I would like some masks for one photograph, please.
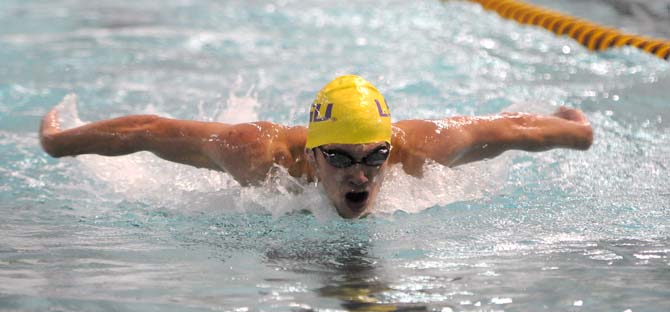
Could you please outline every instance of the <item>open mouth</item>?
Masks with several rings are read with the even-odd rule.
[[[368,199],[369,193],[370,192],[364,191],[362,192],[349,192],[345,194],[345,196],[346,200],[350,202],[355,204],[359,204],[363,203]]]

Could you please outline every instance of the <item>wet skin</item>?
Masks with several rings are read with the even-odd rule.
[[[488,116],[457,116],[431,120],[403,120],[393,123],[390,156],[379,168],[356,164],[347,168],[336,168],[329,164],[321,153],[311,149],[305,150],[307,128],[300,126],[287,126],[265,121],[232,125],[220,123],[170,119],[151,115],[134,115],[99,121],[69,129],[61,129],[58,114],[60,104],[44,116],[40,129],[40,142],[44,150],[53,157],[74,156],[84,154],[115,156],[147,151],[167,160],[192,166],[226,172],[242,185],[261,185],[276,166],[284,167],[290,175],[308,182],[318,180],[340,215],[346,218],[360,217],[370,213],[383,179],[385,169],[391,165],[399,165],[407,175],[422,177],[425,163],[432,162],[450,167],[495,157],[508,150],[545,151],[554,148],[588,149],[593,141],[593,130],[585,115],[579,110],[561,107],[552,116],[520,113],[504,113]],[[326,149],[336,149],[349,154],[358,162],[385,142],[355,145],[325,144]]]
[[[344,168],[337,168],[327,162],[324,155],[317,149],[306,149],[305,153],[310,164],[315,170],[315,176],[327,196],[331,201],[340,215],[345,218],[356,218],[371,213],[388,165],[388,160],[379,166],[370,166],[360,163]],[[376,143],[351,145],[345,144],[329,144],[321,147],[326,150],[337,150],[348,154],[358,161],[367,156],[372,152],[387,145],[383,142]]]

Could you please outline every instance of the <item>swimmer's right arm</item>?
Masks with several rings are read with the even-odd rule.
[[[150,151],[165,159],[198,167],[213,169],[220,169],[214,162],[202,153],[202,143],[200,138],[207,133],[218,133],[223,125],[218,126],[186,121],[173,120],[152,115],[134,115],[99,121],[71,129],[61,130],[56,107],[43,117],[40,129],[40,142],[44,150],[53,157],[75,156],[83,154],[95,154],[107,156],[116,156],[129,154],[141,151]]]
[[[152,115],[134,115],[99,121],[71,129],[61,130],[58,118],[58,111],[56,107],[43,117],[40,129],[40,142],[44,150],[53,157],[74,156],[84,154],[95,154],[109,156],[125,155],[141,151],[149,151],[166,160],[197,167],[229,172],[240,184],[254,184],[265,179],[272,166],[276,163],[282,165],[291,171],[302,152],[301,148],[291,148],[301,143],[293,143],[304,131],[296,127],[291,128],[267,122],[261,122],[232,125],[220,123],[170,119]],[[298,175],[302,174],[302,170],[293,168],[293,174]]]

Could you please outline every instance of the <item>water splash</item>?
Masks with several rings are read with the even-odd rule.
[[[217,114],[214,121],[233,124],[258,121],[259,120],[257,110],[260,105],[257,93],[254,91],[255,87],[254,85],[250,86],[248,90],[241,96],[236,96],[236,92],[243,86],[243,78],[238,76],[238,78],[235,84],[229,92],[225,107],[221,112]]]
[[[122,196],[120,200],[139,201],[152,206],[166,206],[183,211],[185,206],[189,212],[206,211],[256,213],[268,212],[276,218],[282,215],[304,210],[311,211],[318,219],[326,219],[335,216],[333,207],[318,186],[310,185],[290,177],[286,171],[278,168],[275,176],[260,187],[242,187],[227,174],[206,169],[199,169],[164,161],[147,152],[117,157],[107,157],[92,155],[77,156],[77,171],[107,185],[95,193],[109,197]],[[505,178],[505,171],[510,158],[501,158],[496,160],[455,169],[451,169],[435,164],[427,166],[425,177],[420,179],[406,175],[398,165],[390,168],[379,196],[376,212],[390,214],[398,210],[413,213],[438,205],[445,205],[457,201],[477,199],[487,193],[494,192]],[[253,87],[240,99],[231,92],[227,108],[216,117],[217,121],[250,121],[257,117],[254,109],[258,103],[251,97]],[[85,124],[79,117],[76,94],[69,94],[57,105],[64,129]],[[155,109],[149,106],[145,111]]]
[[[77,108],[77,103],[78,99],[76,94],[70,93],[65,96],[53,109],[57,109],[59,113],[58,115],[60,122],[61,128],[64,130],[70,128],[77,127],[85,124],[85,122],[80,119]]]

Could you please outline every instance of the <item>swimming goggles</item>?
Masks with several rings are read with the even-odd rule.
[[[320,146],[316,148],[319,149],[328,163],[334,167],[339,168],[346,168],[358,164],[362,164],[373,167],[381,166],[389,157],[390,148],[387,146],[381,146],[371,152],[359,161],[355,160],[351,155],[343,151],[337,150],[336,149],[330,150],[324,149]]]

